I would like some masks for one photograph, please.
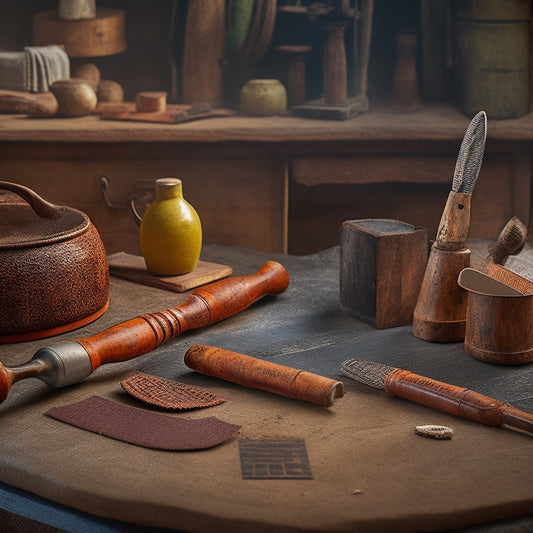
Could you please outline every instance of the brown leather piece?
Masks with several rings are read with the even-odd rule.
[[[189,410],[210,407],[227,401],[225,398],[198,387],[141,372],[136,373],[121,381],[120,383],[124,391],[139,400],[150,405],[156,406],[171,410]]]
[[[218,445],[227,440],[240,429],[240,426],[226,423],[213,417],[194,420],[183,419],[121,404],[97,396],[93,396],[79,402],[60,407],[49,409],[45,414],[53,418],[85,430],[128,443],[153,449],[179,451],[207,449]]]

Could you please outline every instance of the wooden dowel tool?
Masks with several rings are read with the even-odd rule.
[[[39,378],[51,387],[60,387],[77,383],[89,376],[96,368],[106,363],[126,361],[150,352],[165,342],[188,330],[207,326],[232,316],[242,311],[266,294],[279,294],[288,287],[289,277],[285,267],[274,261],[267,261],[257,273],[247,276],[236,276],[217,281],[195,290],[186,301],[175,307],[156,313],[145,314],[121,323],[93,336],[76,340],[60,341],[49,347],[40,348],[29,362],[11,368],[0,364],[0,402],[5,400],[12,384],[23,379],[31,377]]]
[[[341,398],[345,392],[342,382],[301,370],[266,361],[250,356],[216,347],[197,344],[190,347],[185,356],[185,364],[198,372],[248,387],[270,392],[290,398],[297,399],[328,407],[332,405],[335,398]]]

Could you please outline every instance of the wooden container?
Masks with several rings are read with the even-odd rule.
[[[517,118],[530,112],[530,67],[529,60],[530,38],[530,2],[526,0],[486,0],[482,2],[474,0],[461,1],[456,24],[456,44],[457,68],[459,87],[459,102],[462,113],[471,117],[481,109],[485,110],[489,118],[496,119]]]
[[[56,11],[39,12],[34,15],[33,24],[33,44],[37,46],[43,46],[51,44],[63,44],[69,57],[94,57],[105,56],[124,52],[127,47],[124,35],[124,12],[118,9],[104,8],[97,8],[95,17],[90,19],[70,20],[60,19]]]
[[[340,282],[340,304],[344,311],[379,329],[411,324],[420,288],[424,275],[428,254],[428,245],[427,230],[400,221],[387,219],[363,219],[343,222],[341,233]]]
[[[466,277],[465,273],[477,275],[470,268],[470,272],[462,271],[458,282],[469,294],[467,307],[464,346],[466,353],[476,359],[489,363],[511,365],[533,362],[533,295],[523,295],[518,291],[486,275],[487,280],[490,284],[485,283],[483,274],[477,273],[481,283],[473,276]],[[502,285],[502,289],[493,286],[498,284]]]
[[[413,334],[420,339],[432,342],[457,342],[464,341],[468,295],[457,283],[458,274],[470,265],[471,250],[467,249],[459,250],[444,250],[432,245],[424,277],[414,312],[413,323]]]

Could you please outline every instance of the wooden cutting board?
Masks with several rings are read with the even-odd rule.
[[[109,120],[119,120],[164,123],[178,123],[205,118],[225,116],[229,116],[235,114],[233,110],[222,108],[212,108],[206,104],[183,105],[173,104],[167,105],[164,111],[158,112],[138,112],[134,102],[127,102],[123,103],[109,103],[99,104],[95,111],[102,119]]]
[[[228,276],[232,274],[233,270],[231,267],[220,264],[202,261],[200,260],[195,270],[186,274],[166,277],[154,275],[147,270],[143,257],[123,252],[119,252],[108,256],[110,274],[122,278],[142,284],[169,290],[176,292],[184,292],[197,287]]]

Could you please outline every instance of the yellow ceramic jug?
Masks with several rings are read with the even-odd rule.
[[[149,206],[141,221],[140,230],[140,239],[141,251],[149,271],[156,275],[163,276],[181,275],[192,271],[197,267],[200,256],[202,244],[202,232],[200,218],[192,206],[183,198],[182,183],[179,178],[160,178],[155,181],[156,195],[155,201]]]

